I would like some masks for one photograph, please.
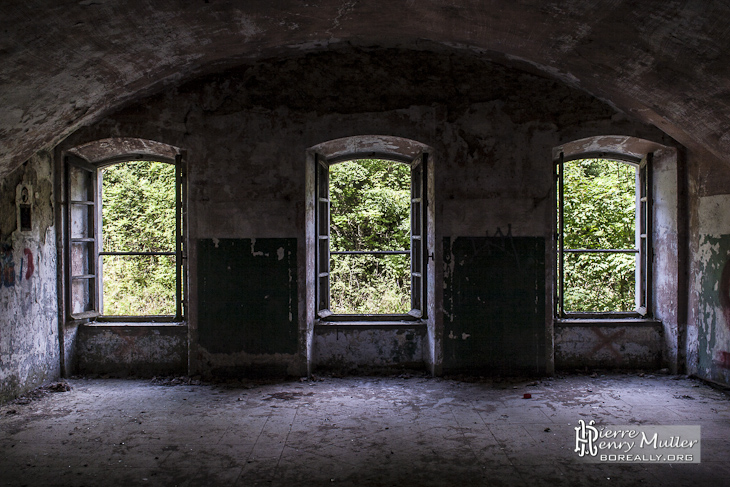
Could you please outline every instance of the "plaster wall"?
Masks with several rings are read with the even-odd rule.
[[[730,172],[724,168],[709,165],[703,161],[698,161],[691,169],[690,187],[691,191],[690,210],[691,260],[690,299],[687,342],[688,366],[691,372],[710,380],[730,385],[730,195],[727,190],[730,185]]]
[[[187,328],[176,324],[163,325],[111,324],[93,324],[79,326],[75,344],[79,351],[76,372],[82,374],[107,374],[118,377],[134,376],[145,377],[175,375],[183,375],[187,373],[187,355],[188,351]]]
[[[402,328],[396,326],[374,327],[353,327],[332,325],[316,327],[313,342],[313,363],[316,370],[329,370],[339,372],[347,372],[351,370],[360,370],[369,371],[380,368],[403,369],[424,369],[427,363],[426,335],[424,326],[415,328],[406,326]]]
[[[662,323],[662,333],[659,341],[663,342],[661,363],[675,373],[684,370],[684,364],[680,362],[679,349],[685,326],[685,318],[680,315],[687,298],[683,286],[686,278],[684,270],[686,265],[684,258],[687,243],[680,238],[681,227],[680,210],[680,190],[678,175],[678,159],[676,151],[656,151],[652,160],[653,183],[653,219],[652,228],[653,232],[652,299],[651,307],[654,317]]]
[[[662,327],[661,322],[650,325],[615,324],[595,325],[588,327],[559,325],[555,326],[555,355],[556,369],[569,370],[589,368],[605,368],[644,369],[655,370],[662,367],[664,351]]]
[[[263,61],[192,81],[134,104],[72,135],[61,147],[71,147],[90,140],[117,136],[142,137],[187,149],[189,201],[189,286],[190,372],[198,373],[276,363],[287,374],[306,374],[308,332],[313,330],[306,311],[306,295],[315,283],[306,272],[306,215],[305,154],[307,149],[325,141],[349,136],[383,134],[411,139],[432,147],[435,243],[433,350],[425,355],[437,365],[444,364],[443,342],[454,329],[447,329],[443,305],[444,275],[452,256],[443,244],[466,236],[475,239],[511,237],[529,239],[531,256],[525,255],[542,284],[526,294],[514,293],[518,303],[543,307],[528,319],[539,320],[540,329],[551,328],[553,201],[552,149],[564,142],[594,135],[619,133],[671,143],[659,130],[636,122],[601,101],[561,83],[448,50],[434,52],[353,49],[331,51]],[[276,247],[279,241],[293,242],[297,252],[287,252],[291,271],[278,285],[295,291],[296,303],[285,304],[297,333],[297,350],[276,350],[276,344],[265,343],[262,349],[218,352],[203,344],[226,336],[201,337],[200,317],[210,310],[201,306],[200,293],[208,272],[202,268],[200,251],[224,239],[258,252],[250,243],[261,240]],[[550,371],[551,355],[544,350],[552,344],[530,333],[527,345],[534,353],[535,371]],[[324,364],[341,354],[327,332],[317,337],[316,359]],[[510,309],[497,307],[499,333],[510,334],[510,327],[525,325],[509,319]],[[366,338],[383,347],[392,339],[392,331],[369,330]],[[449,349],[453,369],[469,367],[458,345]],[[486,261],[474,274],[480,289],[493,278]],[[480,336],[482,342],[465,344],[473,360],[489,344],[490,336]],[[448,318],[470,313],[451,307]],[[290,326],[271,321],[260,326]],[[340,329],[344,336],[362,331]],[[469,291],[448,289],[452,296]],[[504,265],[500,280],[511,267]],[[292,287],[292,275],[299,285]]]
[[[54,234],[53,163],[49,154],[44,152],[36,155],[0,182],[0,402],[14,397],[44,382],[58,378],[60,374],[60,356],[57,309],[56,262],[56,248]],[[30,226],[27,231],[19,224],[18,202],[23,188],[27,188],[30,222]]]

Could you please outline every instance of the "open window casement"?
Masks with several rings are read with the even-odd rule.
[[[637,214],[636,239],[638,252],[636,266],[636,294],[637,312],[642,316],[648,316],[651,304],[651,291],[652,263],[653,259],[651,242],[652,224],[652,165],[653,153],[648,153],[639,164],[636,179],[636,208]]]
[[[425,174],[424,167],[427,155],[422,153],[411,162],[411,234],[410,238],[411,254],[411,309],[408,314],[416,318],[423,318],[424,289],[425,267],[423,259],[425,248],[424,229],[425,225],[424,210],[424,180]]]
[[[115,157],[93,164],[73,154],[66,154],[65,159],[66,203],[65,208],[65,243],[67,320],[78,320],[96,318],[115,321],[124,320],[180,321],[184,318],[185,306],[184,270],[185,250],[184,220],[185,167],[182,153],[177,155],[174,160],[135,154]],[[104,249],[102,232],[103,180],[104,170],[118,163],[144,160],[174,164],[175,226],[175,247],[165,250],[122,251],[117,249]],[[142,257],[173,256],[175,261],[175,314],[155,315],[110,316],[104,312],[103,292],[104,284],[103,257],[120,258]]]
[[[317,283],[316,287],[317,297],[317,315],[321,318],[325,318],[331,315],[330,306],[330,203],[329,180],[329,164],[323,156],[316,154],[316,223],[316,277]]]
[[[555,163],[557,187],[557,275],[555,303],[557,316],[563,318],[649,317],[651,312],[652,245],[651,241],[652,229],[652,152],[641,159],[621,154],[589,154],[579,157],[573,156],[567,161],[562,151]],[[566,248],[566,210],[565,201],[570,195],[565,189],[566,163],[584,159],[603,159],[630,165],[635,168],[635,240],[632,248]],[[631,253],[635,254],[634,275],[634,303],[633,310],[611,310],[602,312],[588,311],[575,311],[567,308],[566,297],[569,276],[566,255],[607,255],[612,253]]]
[[[424,307],[426,287],[425,236],[426,231],[425,172],[427,154],[423,153],[406,163],[410,166],[410,248],[397,251],[387,251],[377,250],[352,252],[331,250],[331,213],[332,203],[330,195],[330,166],[335,162],[342,162],[342,157],[333,162],[318,154],[315,157],[315,207],[316,247],[315,251],[316,289],[316,313],[319,319],[342,320],[360,319],[379,320],[391,320],[420,319],[425,317]],[[334,314],[331,309],[331,254],[371,254],[375,255],[394,254],[410,254],[410,279],[411,289],[410,294],[411,308],[408,313],[387,315],[342,315]]]
[[[97,236],[100,220],[100,195],[99,172],[95,166],[74,155],[67,155],[65,159],[66,197],[65,213],[66,237],[65,247],[66,255],[66,279],[67,319],[76,320],[98,317],[101,309],[101,301],[99,280],[101,271],[98,257],[100,240]]]

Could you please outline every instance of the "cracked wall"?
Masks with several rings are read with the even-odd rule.
[[[59,342],[57,312],[56,259],[56,246],[54,229],[53,170],[52,159],[48,153],[39,153],[0,182],[0,401],[14,397],[46,381],[56,379],[60,373]],[[16,200],[29,211],[20,219]]]

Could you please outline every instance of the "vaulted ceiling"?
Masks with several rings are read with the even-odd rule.
[[[295,56],[312,50],[333,49],[340,45],[428,50],[441,45],[505,64],[519,65],[588,92],[643,121],[655,125],[695,153],[730,163],[730,3],[714,0],[639,2],[635,0],[401,0],[246,0],[27,0],[0,2],[0,178],[40,149],[49,148],[80,127],[131,101],[197,76],[265,58]]]

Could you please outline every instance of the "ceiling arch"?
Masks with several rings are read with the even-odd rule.
[[[408,2],[339,0],[302,1],[296,0],[234,2],[230,0],[85,0],[69,2],[30,0],[23,2],[4,2],[0,7],[0,84],[0,177],[41,149],[49,148],[80,127],[129,102],[196,76],[264,58],[285,57],[344,44],[427,50],[439,44],[468,51],[491,60],[535,70],[590,93],[641,120],[656,126],[693,151],[730,162],[730,4],[718,1],[636,2],[629,0],[521,0],[465,0]]]

